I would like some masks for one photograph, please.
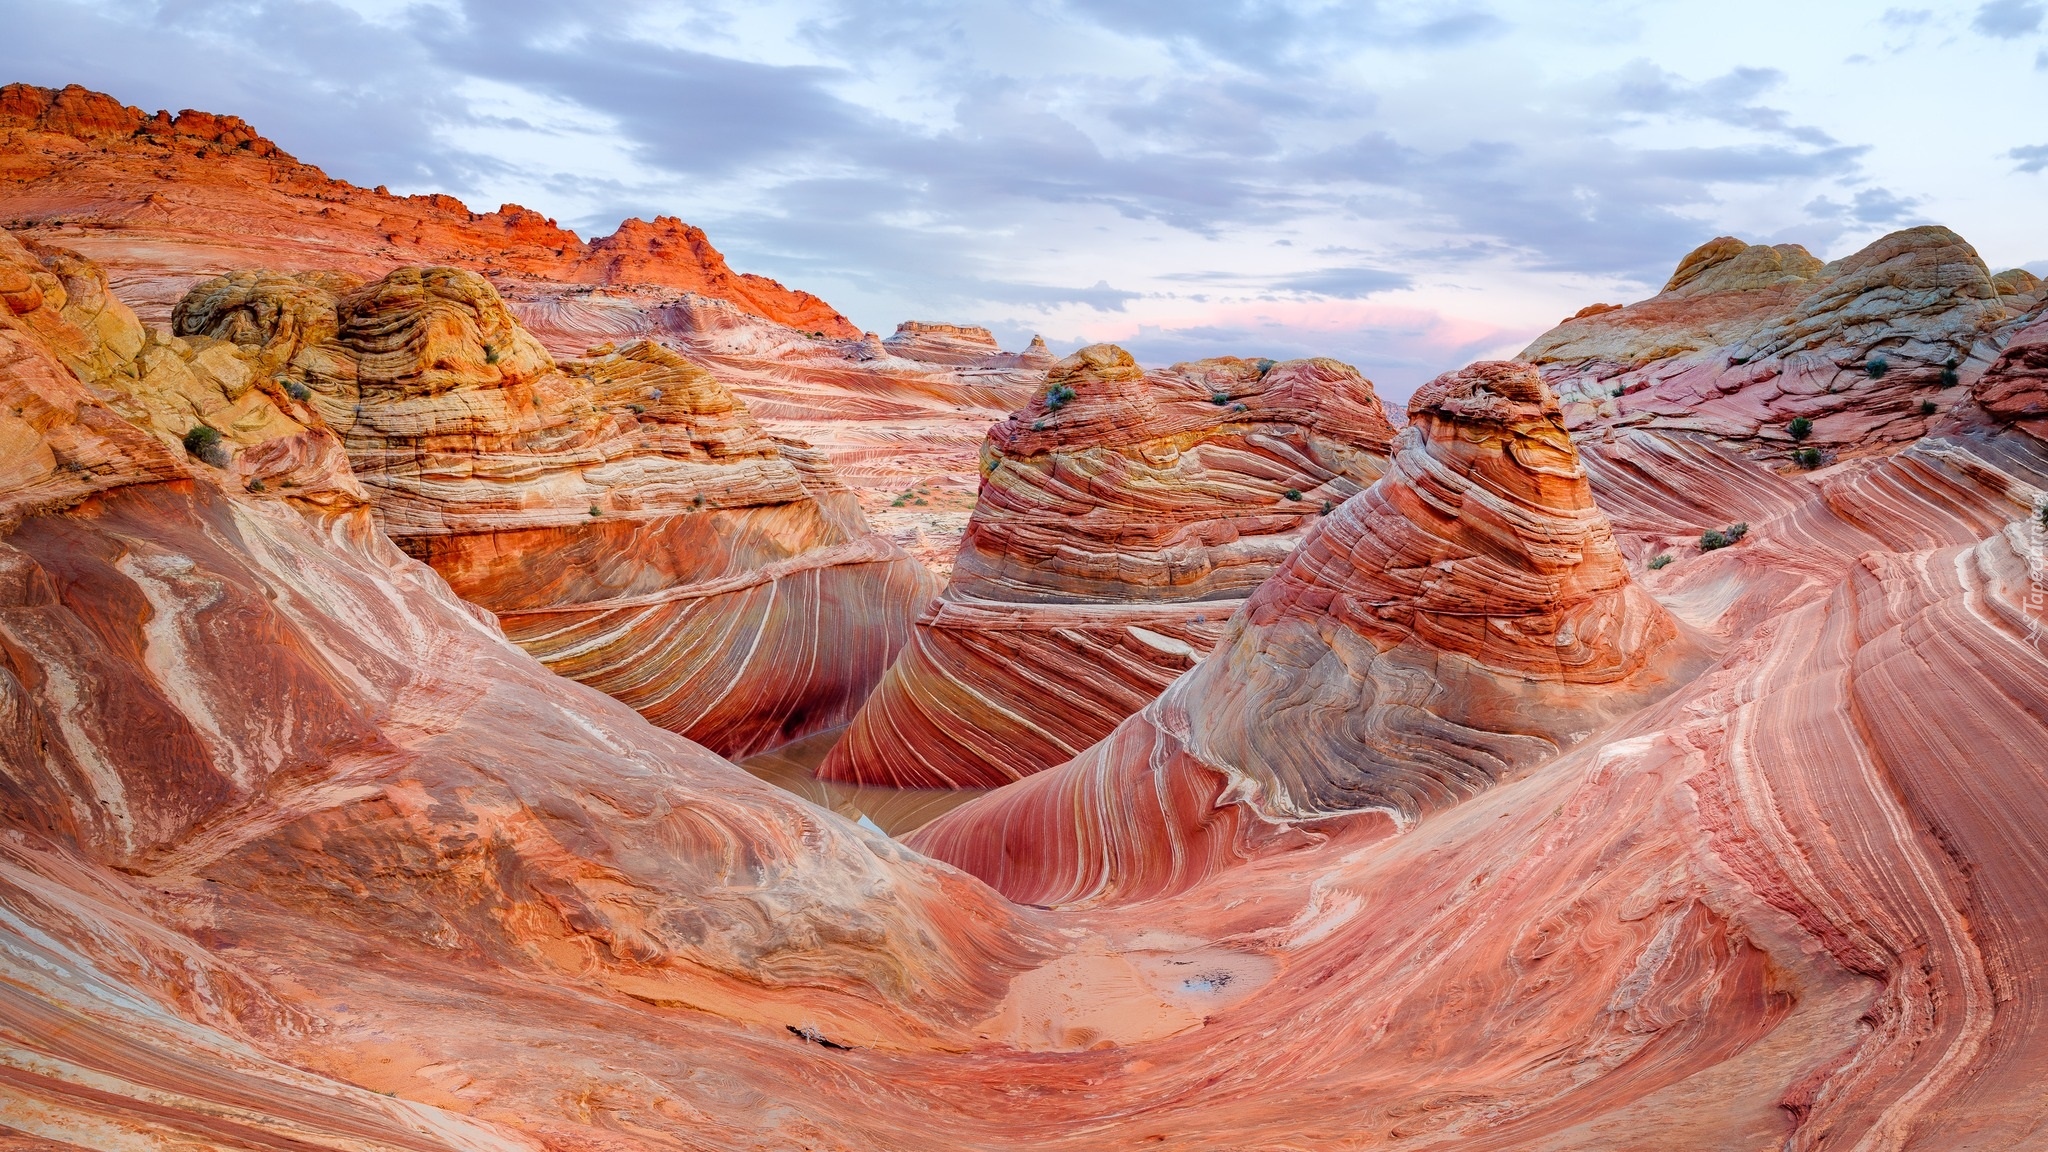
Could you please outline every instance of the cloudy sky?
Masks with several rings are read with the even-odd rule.
[[[1356,362],[1396,397],[1438,370],[1518,347],[1582,304],[1651,295],[1683,253],[1716,234],[1803,245],[1834,258],[1897,226],[1936,221],[1958,229],[1995,266],[2048,270],[2048,0],[1894,6],[1836,0],[1323,2],[1316,0],[608,0],[1,0],[0,80],[86,84],[148,109],[196,107],[244,115],[289,151],[355,183],[529,205],[592,237],[632,215],[674,214],[705,227],[735,265],[820,293],[863,326],[886,332],[905,317],[989,323],[1010,347],[1040,331],[1059,349],[1108,338],[1157,363],[1203,354],[1331,354]]]

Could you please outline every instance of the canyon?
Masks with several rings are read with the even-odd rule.
[[[1937,226],[1906,229],[1829,264],[1795,246],[1709,241],[1649,300],[1586,308],[1520,354],[1438,375],[1391,421],[1371,383],[1337,361],[1219,358],[1148,369],[1115,345],[1006,352],[971,324],[909,321],[886,339],[857,331],[817,298],[730,271],[700,231],[666,220],[588,244],[532,215],[333,183],[228,116],[147,114],[94,92],[0,91],[0,1147],[47,1149],[2010,1149],[2041,1145],[2048,1063],[2048,839],[2048,293]],[[820,804],[750,774],[731,758],[816,753]]]

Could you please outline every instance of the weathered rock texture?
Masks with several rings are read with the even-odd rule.
[[[1659,296],[1621,308],[1588,309],[1539,338],[1519,357],[1538,366],[1564,401],[1570,427],[1616,426],[1701,431],[1732,441],[1787,467],[1800,446],[1836,458],[1894,450],[1924,434],[1970,397],[1970,385],[1997,356],[2012,319],[2039,303],[2040,283],[2021,269],[1994,277],[1972,247],[1947,228],[1926,226],[1890,234],[1849,257],[1825,265],[1797,245],[1751,245],[1723,236],[1687,255]],[[1793,419],[1812,423],[1803,440],[1790,429]]]
[[[660,724],[730,756],[745,756],[848,721],[901,646],[933,586],[914,560],[868,531],[856,504],[807,445],[773,441],[719,381],[674,353],[644,340],[596,358],[557,362],[517,322],[484,277],[454,268],[402,269],[370,285],[324,277],[246,271],[200,284],[176,310],[177,331],[249,348],[263,371],[302,393],[341,436],[356,475],[374,493],[377,522],[400,547],[435,567],[459,595],[494,612],[510,637],[558,672],[606,691]]]
[[[1547,759],[1690,678],[1701,652],[1679,623],[1632,581],[1561,421],[1557,401],[1532,367],[1498,361],[1441,377],[1417,391],[1388,475],[1329,517],[1252,597],[1215,653],[1100,744],[1052,773],[963,808],[915,834],[914,844],[985,878],[1015,899],[1046,904],[1153,897],[1204,880],[1250,840],[1334,814],[1384,813],[1403,826]]]
[[[895,356],[816,298],[758,277],[733,273],[700,231],[670,219],[626,222],[616,235],[586,243],[534,212],[510,204],[494,212],[472,212],[447,195],[400,197],[354,187],[299,163],[237,118],[193,111],[148,115],[81,87],[54,90],[18,85],[0,89],[0,224],[93,258],[144,320],[163,326],[190,288],[225,271],[281,270],[332,273],[373,281],[402,266],[447,265],[487,275],[528,329],[558,358],[577,358],[593,346],[655,339],[720,376],[776,434],[804,440],[823,452],[878,530],[938,573],[948,569],[974,500],[976,451],[987,428],[1025,401],[1052,358],[1041,342],[1022,354],[996,352],[964,365]]]
[[[1147,374],[1120,348],[1098,344],[1060,362],[1038,399],[989,433],[980,493],[947,589],[819,772],[828,779],[919,787],[991,787],[1062,762],[1093,743],[1152,699],[1214,644],[1231,612],[1278,567],[1318,519],[1381,475],[1393,432],[1369,383],[1350,367],[1327,359],[1291,361],[1206,360]]]
[[[278,389],[269,343],[178,338],[140,328],[75,256],[0,242],[0,1144],[41,1149],[1099,1149],[1126,1148],[2005,1150],[2036,1147],[2048,1125],[2042,746],[2048,727],[2048,539],[2038,527],[2048,449],[2028,428],[2026,347],[2008,321],[1937,435],[1804,471],[1782,469],[1752,439],[1645,425],[1592,428],[1573,467],[1540,387],[1493,367],[1426,396],[1386,478],[1324,519],[1201,667],[1089,758],[1135,766],[1071,788],[1055,768],[959,810],[1011,846],[1006,884],[1097,874],[1092,907],[1038,912],[752,780],[602,694],[550,674],[378,530],[345,457],[273,447],[319,443],[336,397]],[[1710,642],[1719,662],[1632,716],[1616,713],[1658,668],[1629,662],[1663,631],[1644,590],[1681,622],[1667,650]],[[614,350],[571,372],[606,414],[605,389],[664,367]],[[324,462],[322,492],[254,482],[247,462],[271,456]],[[806,404],[795,369],[733,338],[761,383]],[[907,428],[912,389],[972,386],[958,374],[887,368]],[[552,387],[547,373],[478,398],[483,422]],[[476,349],[419,374],[479,393]],[[1740,545],[1702,554],[1687,538],[1739,518],[1751,527]],[[381,355],[355,364],[433,412]],[[221,440],[184,448],[202,414]],[[1311,763],[1298,744],[1359,751]]]
[[[515,277],[584,284],[655,285],[720,299],[772,321],[837,337],[857,337],[860,331],[824,301],[761,276],[734,273],[701,230],[669,217],[626,221],[615,234],[586,242],[537,213],[513,204],[482,214],[445,195],[400,197],[330,179],[316,167],[300,163],[239,118],[196,111],[147,113],[76,85],[59,90],[12,83],[0,89],[0,223],[75,247],[108,268],[132,299],[166,313],[191,284],[226,269],[342,270],[374,279],[397,265],[438,264]]]

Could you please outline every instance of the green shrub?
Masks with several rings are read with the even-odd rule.
[[[301,382],[287,380],[283,382],[283,389],[292,400],[300,402],[307,402],[311,397],[311,390]]]
[[[1870,359],[1865,366],[1866,374],[1872,379],[1882,378],[1889,370],[1889,363],[1882,355]]]
[[[1660,570],[1673,562],[1673,557],[1667,554],[1661,554],[1648,561],[1647,567],[1651,570]]]
[[[256,478],[251,480],[247,486],[247,491],[258,493],[265,491],[266,487],[262,478]]]
[[[1064,384],[1056,384],[1049,389],[1045,397],[1045,407],[1047,411],[1056,411],[1063,407],[1075,398],[1075,391],[1070,387]]]
[[[1289,488],[1284,493],[1285,498],[1290,501],[1299,501],[1303,498],[1300,490]]]
[[[1231,404],[1231,411],[1238,413],[1243,413],[1248,411],[1247,405],[1241,402]]]
[[[1929,400],[1923,400],[1920,405],[1920,414],[1924,416],[1930,416],[1935,415],[1938,410],[1937,404],[1933,401]]]
[[[1277,361],[1269,358],[1261,358],[1255,362],[1259,371],[1262,376],[1267,373],[1276,365]]]
[[[1231,404],[1231,398],[1225,393],[1219,392],[1212,394],[1211,399],[1212,404],[1221,407]]]
[[[1335,508],[1334,502],[1327,500],[1322,502],[1319,515],[1326,516],[1330,514]]]
[[[1734,545],[1746,536],[1749,526],[1745,523],[1739,522],[1720,530],[1707,530],[1700,538],[1700,549],[1704,552],[1716,550]]]
[[[1813,448],[1804,448],[1796,450],[1793,454],[1793,460],[1802,468],[1809,470],[1815,469],[1821,465],[1823,459],[1820,450]]]
[[[230,462],[230,456],[219,431],[211,426],[200,424],[189,430],[182,439],[183,446],[190,455],[216,467],[226,467]]]
[[[1959,382],[1959,376],[1955,364],[1952,362],[1943,368],[1940,377],[1940,384],[1945,388],[1956,386]]]
[[[636,415],[644,415],[646,411],[645,406],[637,403],[628,404],[628,409]]]
[[[494,365],[498,363],[500,359],[500,354],[496,346],[487,344],[484,348],[484,359],[486,364],[490,365]]]
[[[601,517],[603,513],[602,509],[596,504],[589,505],[588,514],[592,517]]]
[[[1796,417],[1787,424],[1787,434],[1796,441],[1803,441],[1810,436],[1813,426],[1812,421],[1805,416]]]

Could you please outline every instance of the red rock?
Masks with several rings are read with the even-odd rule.
[[[827,464],[793,441],[785,452],[717,380],[670,350],[642,341],[598,358],[557,362],[516,320],[484,278],[452,268],[402,269],[370,285],[254,271],[202,283],[176,310],[179,334],[246,343],[259,363],[302,388],[345,445],[355,474],[372,490],[377,521],[396,543],[437,570],[458,594],[496,614],[507,635],[559,672],[609,692],[660,724],[731,756],[747,756],[848,721],[896,653],[933,586],[916,562],[873,534]]]
[[[819,771],[823,779],[909,787],[991,787],[1068,760],[1148,702],[1210,649],[1245,596],[1276,569],[1319,518],[1383,472],[1392,433],[1369,382],[1337,361],[1208,360],[1145,374],[1122,349],[1098,344],[1055,367],[1041,398],[993,430],[983,453],[983,484],[948,586],[939,603],[919,620],[913,639]]]
[[[0,89],[0,219],[79,249],[114,272],[154,319],[162,316],[194,283],[229,269],[339,270],[374,279],[400,265],[435,264],[576,283],[661,286],[711,295],[778,323],[840,337],[857,337],[859,330],[822,300],[764,277],[733,272],[702,231],[669,217],[625,221],[616,233],[587,242],[520,205],[480,214],[447,195],[403,197],[358,188],[297,161],[240,119],[195,110],[151,115],[75,85],[59,90],[14,83]]]
[[[1892,451],[1924,434],[1933,420],[1967,399],[1970,385],[1994,357],[2017,304],[2030,303],[2025,281],[2010,276],[1996,282],[1973,248],[1945,227],[1925,226],[1890,234],[1849,257],[1825,265],[1797,245],[1755,246],[1724,236],[1688,255],[1658,296],[1618,309],[1581,314],[1539,338],[1519,357],[1538,366],[1563,400],[1571,428],[1632,427],[1697,431],[1735,442],[1789,469],[1795,447],[1819,449],[1829,458]],[[1811,437],[1797,442],[1786,430],[1796,417],[1811,421]]]
[[[1993,418],[2016,425],[2048,440],[2048,310],[2037,307],[2033,313],[2016,324],[2000,355],[1975,383],[1972,396]]]
[[[1695,671],[1701,653],[1684,628],[1632,581],[1561,422],[1558,404],[1533,368],[1497,361],[1440,377],[1416,393],[1388,475],[1328,517],[1252,596],[1215,652],[1106,740],[1055,771],[956,810],[912,836],[917,847],[982,877],[1016,900],[1040,905],[1156,897],[1201,881],[1250,844],[1299,836],[1290,826],[1342,813],[1383,812],[1404,826],[1538,762],[1669,691]]]

